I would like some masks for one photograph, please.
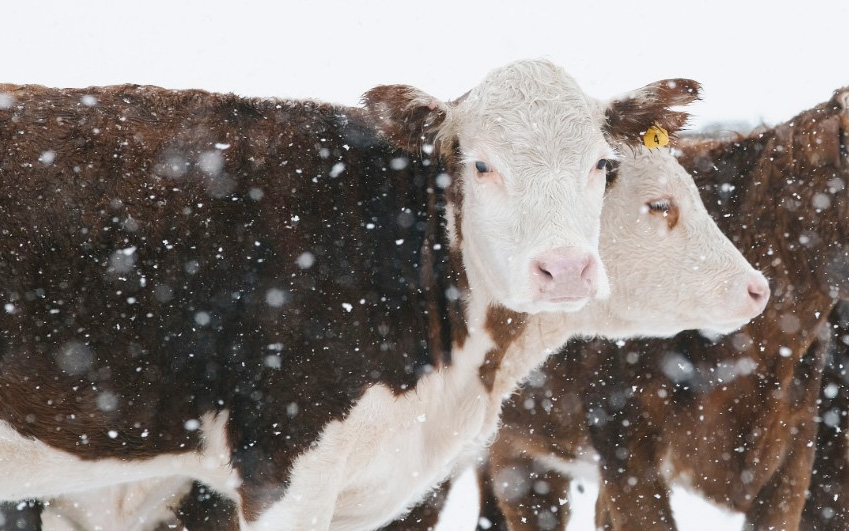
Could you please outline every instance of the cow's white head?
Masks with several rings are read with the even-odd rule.
[[[378,87],[365,95],[365,106],[386,138],[407,151],[437,149],[447,163],[447,173],[442,182],[451,186],[448,219],[452,248],[461,249],[470,289],[476,296],[518,312],[575,311],[594,298],[605,298],[610,291],[606,273],[598,254],[599,224],[607,163],[615,157],[616,143],[637,144],[641,133],[655,123],[675,132],[687,119],[686,113],[669,111],[669,106],[689,103],[698,97],[699,84],[687,80],[661,81],[607,103],[588,97],[565,71],[547,61],[520,61],[491,72],[481,84],[455,102],[445,103],[406,85]]]
[[[618,168],[612,172],[602,216],[601,254],[610,274],[611,294],[608,300],[595,302],[586,308],[585,322],[589,332],[610,337],[674,335],[682,330],[705,328],[727,333],[741,326],[764,311],[770,292],[768,283],[762,274],[754,269],[719,229],[705,208],[694,181],[668,149],[637,148],[630,153],[625,151]]]

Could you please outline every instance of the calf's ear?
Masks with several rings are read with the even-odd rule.
[[[362,100],[366,113],[383,136],[394,147],[409,151],[420,151],[427,145],[433,145],[436,141],[437,133],[445,121],[450,109],[449,105],[436,99],[419,89],[406,85],[382,85],[374,88],[365,93]]]
[[[654,126],[658,126],[666,130],[672,136],[683,128],[690,116],[688,112],[672,110],[671,107],[687,105],[700,98],[701,84],[693,80],[679,78],[660,80],[612,99],[604,108],[605,124],[604,130],[615,143],[623,143],[630,146],[642,145],[644,133]]]

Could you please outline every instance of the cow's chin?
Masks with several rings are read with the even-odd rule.
[[[594,297],[564,297],[526,301],[514,301],[510,304],[506,304],[507,307],[515,311],[531,314],[536,314],[545,312],[562,313],[569,313],[576,312],[584,308]]]
[[[593,320],[593,331],[595,335],[603,336],[609,339],[626,339],[634,337],[668,338],[688,330],[698,330],[706,337],[717,338],[735,332],[750,321],[744,319],[728,320],[711,318],[704,315],[675,315],[659,313],[652,313],[651,309],[646,309],[644,314],[637,316],[632,315],[628,317],[620,315],[620,321],[614,321],[615,325],[602,325],[603,321],[597,319]]]
[[[741,319],[734,321],[730,321],[718,324],[713,323],[709,326],[705,326],[699,327],[699,331],[706,337],[712,337],[717,338],[734,332],[740,329],[750,321],[749,319]]]

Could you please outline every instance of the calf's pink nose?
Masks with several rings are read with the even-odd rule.
[[[594,255],[573,247],[567,247],[547,252],[536,259],[532,264],[532,275],[537,288],[543,299],[551,300],[558,299],[569,299],[591,297],[596,294],[597,288],[598,262]]]

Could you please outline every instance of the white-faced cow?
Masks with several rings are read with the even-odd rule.
[[[600,248],[602,257],[611,275],[611,295],[609,299],[590,302],[585,308],[569,315],[557,314],[505,317],[525,320],[526,330],[547,330],[544,340],[526,331],[517,336],[500,362],[507,373],[521,356],[512,349],[525,349],[524,357],[537,358],[548,346],[559,345],[562,337],[577,334],[603,334],[618,337],[646,334],[669,335],[689,327],[712,327],[726,332],[739,327],[762,311],[768,298],[768,287],[765,278],[750,266],[731,242],[727,240],[705,210],[692,179],[668,151],[640,149],[625,152],[619,168],[610,174],[602,216]],[[177,512],[187,528],[231,529],[227,502],[210,495],[204,487],[196,485]],[[438,513],[432,502],[415,509],[404,521],[391,524],[387,529],[427,529],[434,524]],[[92,513],[90,504],[82,503],[70,508],[67,499],[62,501],[64,514],[75,515],[81,507]],[[669,277],[677,278],[674,285],[669,284]],[[490,374],[489,365],[484,365],[485,374]],[[444,488],[434,493],[438,497],[444,493]],[[92,518],[82,514],[78,519]]]
[[[642,148],[624,156],[618,168],[609,175],[611,179],[604,201],[600,250],[611,280],[611,295],[608,299],[593,301],[576,314],[550,316],[574,327],[574,333],[619,338],[638,336],[669,336],[686,329],[708,328],[729,333],[758,315],[764,308],[769,297],[767,280],[749,265],[738,250],[722,233],[704,207],[693,179],[667,149],[649,150]],[[418,507],[402,521],[392,524],[388,529],[430,529],[435,524],[445,489],[435,492],[430,503]],[[523,513],[516,520],[525,522],[523,529],[544,529],[535,515]],[[530,434],[523,430],[517,440],[547,439],[536,425]],[[528,480],[519,476],[509,483],[524,489]],[[497,449],[511,433],[503,430],[495,444]],[[557,401],[558,397],[547,396],[538,400]],[[545,524],[551,513],[542,517]]]
[[[511,529],[563,529],[569,510],[558,501],[567,498],[570,470],[584,458],[597,457],[602,483],[597,508],[597,526],[619,530],[675,530],[676,526],[668,498],[671,484],[684,485],[729,508],[746,514],[746,529],[799,529],[816,451],[828,452],[833,457],[820,459],[813,479],[811,501],[806,513],[805,529],[847,529],[844,492],[846,455],[833,455],[846,447],[845,436],[832,432],[844,420],[829,407],[818,417],[822,372],[835,319],[833,312],[838,302],[849,300],[849,163],[847,159],[849,89],[841,89],[830,101],[804,112],[786,123],[732,139],[683,141],[681,162],[694,173],[704,200],[720,226],[756,267],[762,267],[773,285],[773,296],[762,316],[734,334],[717,340],[691,331],[671,339],[571,344],[545,365],[543,372],[504,409],[504,427],[490,453],[493,480],[489,483],[499,500],[484,502],[487,518]],[[840,403],[842,390],[831,375],[833,387],[822,388],[822,397]],[[819,450],[816,443],[819,420],[830,423],[824,426]]]
[[[687,114],[667,109],[696,99],[698,84],[687,80],[660,81],[609,103],[588,98],[563,70],[545,61],[521,61],[495,71],[462,99],[446,104],[408,86],[379,87],[366,94],[362,109],[133,86],[64,90],[0,84],[0,181],[4,190],[0,202],[0,285],[4,298],[0,326],[0,499],[46,498],[131,481],[179,477],[193,479],[235,505],[240,529],[370,529],[391,520],[448,474],[457,460],[481,445],[495,433],[502,395],[543,358],[507,348],[522,334],[538,337],[547,331],[525,326],[528,314],[573,312],[609,290],[597,249],[605,167],[616,143],[633,144],[652,123],[675,132]]]

